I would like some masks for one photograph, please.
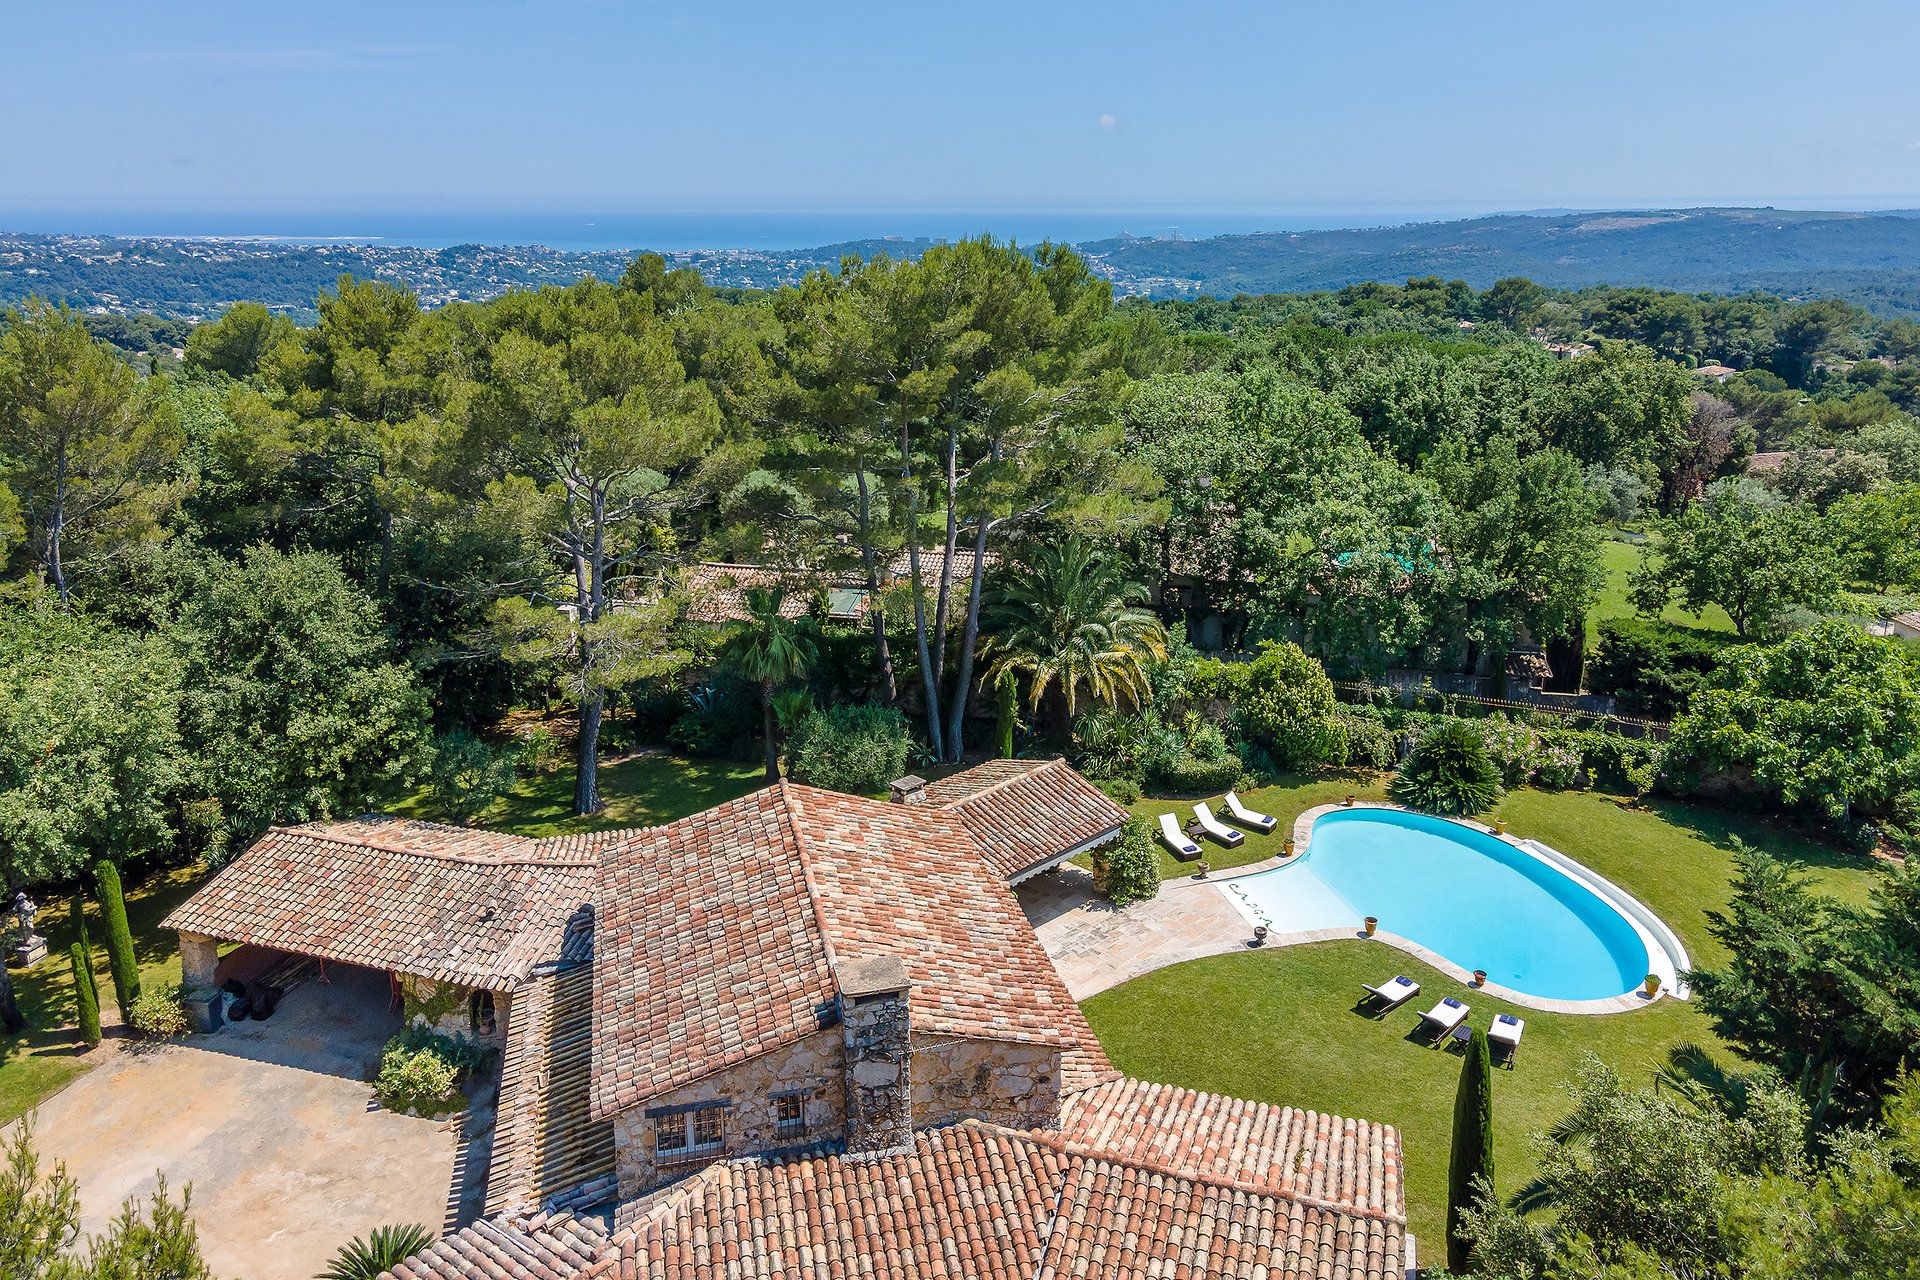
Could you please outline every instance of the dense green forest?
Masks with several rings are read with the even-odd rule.
[[[1604,289],[1562,294],[1516,279],[1484,291],[1429,278],[1306,296],[1119,305],[1082,257],[978,242],[850,262],[777,292],[720,292],[646,254],[619,276],[432,309],[396,284],[341,277],[305,328],[254,303],[190,330],[173,360],[168,321],[85,322],[39,301],[9,313],[0,332],[0,543],[7,557],[7,680],[17,706],[0,759],[0,809],[15,884],[62,877],[104,849],[231,847],[270,822],[343,811],[426,780],[436,759],[476,761],[514,708],[570,707],[579,813],[595,810],[600,751],[651,734],[700,753],[773,751],[776,691],[804,667],[819,706],[877,704],[933,763],[1000,740],[1069,746],[1113,776],[1210,778],[1283,765],[1279,736],[1182,723],[1150,708],[1117,745],[1105,708],[1137,706],[1192,675],[1128,619],[1149,604],[1174,637],[1249,651],[1278,641],[1337,677],[1371,681],[1392,667],[1508,678],[1516,655],[1544,654],[1556,687],[1610,694],[1639,715],[1679,716],[1717,688],[1725,717],[1752,719],[1740,682],[1772,678],[1727,656],[1794,637],[1896,689],[1901,673],[1839,635],[1913,605],[1920,586],[1920,431],[1914,325],[1835,304]],[[701,560],[776,566],[799,597],[829,581],[863,583],[873,604],[856,625],[811,626],[813,659],[778,675],[690,618],[689,568]],[[1912,744],[1808,791],[1783,761],[1728,760],[1727,734],[1672,752],[1671,785],[1708,788],[1723,774],[1871,842],[1913,826]],[[1325,759],[1380,756],[1382,728],[1352,717],[1323,741]],[[1593,619],[1607,598],[1651,621]],[[1708,379],[1688,367],[1707,356],[1740,370]],[[71,724],[52,757],[40,727]],[[1730,635],[1659,622],[1675,612]],[[767,628],[792,615],[759,600]]]

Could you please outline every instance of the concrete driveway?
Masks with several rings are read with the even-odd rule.
[[[86,1230],[100,1230],[127,1197],[147,1195],[159,1170],[173,1189],[192,1184],[192,1206],[207,1260],[221,1280],[308,1280],[346,1240],[383,1224],[418,1221],[438,1235],[448,1212],[460,1134],[448,1123],[385,1113],[374,1100],[365,1078],[400,1019],[388,1011],[387,976],[376,971],[334,966],[326,984],[309,979],[289,992],[268,1022],[246,1021],[174,1044],[126,1049],[85,1075],[39,1108],[35,1131],[43,1157],[61,1159],[78,1182]]]

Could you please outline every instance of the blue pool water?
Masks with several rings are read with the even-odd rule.
[[[1425,815],[1385,809],[1355,809],[1330,812],[1316,820],[1306,854],[1293,863],[1228,883],[1228,888],[1283,932],[1356,925],[1368,914],[1378,917],[1380,928],[1428,947],[1467,970],[1485,969],[1491,982],[1533,996],[1572,1000],[1612,998],[1639,987],[1650,968],[1646,943],[1621,914],[1586,887],[1506,841],[1464,825]]]

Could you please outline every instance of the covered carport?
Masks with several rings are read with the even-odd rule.
[[[556,959],[564,947],[568,924],[591,898],[595,862],[575,841],[546,841],[384,817],[271,829],[162,922],[179,934],[188,1007],[201,1030],[215,1030],[233,1007],[233,987],[250,996],[303,981],[324,981],[331,966],[358,966],[387,975],[390,1011],[405,1021],[496,1044],[505,1043],[513,995],[539,965]]]

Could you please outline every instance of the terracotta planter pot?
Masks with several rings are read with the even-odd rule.
[[[1473,985],[1477,987],[1484,987],[1487,979],[1487,975],[1485,971],[1479,970],[1473,971]]]
[[[1367,916],[1364,921],[1364,927],[1366,936],[1371,937],[1376,934],[1378,923],[1377,917]]]
[[[1283,844],[1283,848],[1285,856],[1293,856],[1295,849],[1295,842],[1293,838],[1289,836],[1284,839]]]

